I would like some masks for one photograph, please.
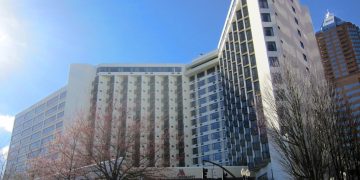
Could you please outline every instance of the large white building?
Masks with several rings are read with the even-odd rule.
[[[140,135],[137,141],[137,153],[142,153],[158,144],[165,145],[152,156],[164,157],[159,161],[153,162],[153,166],[180,167],[202,166],[204,160],[209,160],[223,165],[238,166],[247,166],[258,179],[287,179],[286,175],[280,166],[273,146],[269,140],[267,132],[259,128],[257,112],[254,105],[255,99],[259,99],[270,91],[276,95],[276,91],[269,82],[278,83],[275,79],[280,79],[279,66],[285,61],[306,73],[320,58],[308,10],[296,0],[233,0],[231,5],[217,49],[196,59],[187,65],[150,64],[136,65],[104,64],[96,66],[80,64],[71,65],[67,86],[20,113],[16,117],[6,170],[7,173],[23,172],[26,168],[26,160],[41,153],[45,143],[65,127],[73,122],[72,117],[81,111],[89,114],[96,130],[101,124],[96,123],[98,115],[107,115],[116,116],[120,108],[126,111],[126,118],[111,120],[111,126],[122,126],[125,132],[129,124],[145,126],[147,131],[132,132]],[[164,135],[168,135],[166,139],[158,138]]]
[[[281,78],[280,67],[285,64],[297,69],[304,73],[308,72],[310,68],[321,67],[316,65],[319,61],[320,57],[313,30],[311,20],[308,9],[300,4],[299,0],[234,0],[231,5],[218,47],[219,53],[219,60],[222,76],[222,80],[224,92],[224,97],[226,128],[229,152],[228,156],[230,165],[246,165],[254,171],[258,172],[256,176],[278,179],[287,179],[286,175],[281,168],[277,157],[277,153],[269,139],[265,128],[260,129],[258,118],[259,115],[255,108],[255,102],[266,105],[263,96],[268,102],[271,98],[275,101],[274,97],[277,93],[277,89],[274,89],[273,83],[279,83]],[[268,112],[263,112],[266,118]]]
[[[177,167],[181,167],[185,166],[184,151],[184,129],[183,106],[185,99],[183,86],[188,84],[183,79],[184,66],[180,65],[138,65],[134,66],[128,65],[99,65],[96,69],[96,75],[93,84],[92,98],[93,100],[92,105],[96,115],[93,119],[96,129],[100,128],[96,118],[100,118],[107,113],[112,117],[119,113],[125,112],[125,118],[117,119],[112,119],[112,123],[111,127],[119,127],[125,131],[133,131],[125,133],[131,133],[138,134],[139,138],[135,140],[135,152],[143,153],[152,152],[150,159],[158,159],[154,157],[164,157],[159,161],[151,162],[153,166]],[[134,129],[127,130],[129,126],[136,126],[140,128]],[[148,148],[157,148],[158,146],[162,148],[154,151]]]
[[[188,104],[188,98],[183,94],[187,92],[187,80],[184,75],[185,65],[125,65],[107,64],[95,66],[75,64],[70,66],[68,85],[27,109],[16,116],[14,129],[10,147],[7,168],[7,173],[25,172],[26,168],[26,163],[28,159],[39,155],[46,150],[45,143],[52,139],[55,133],[65,130],[68,125],[69,127],[81,112],[90,115],[89,121],[94,124],[95,132],[94,136],[98,133],[95,129],[104,128],[101,123],[97,123],[102,116],[114,117],[122,112],[116,110],[123,109],[126,113],[122,119],[111,119],[111,127],[119,127],[125,131],[129,126],[138,124],[141,128],[137,129],[131,129],[129,133],[139,134],[139,139],[136,139],[136,152],[142,153],[152,151],[146,148],[156,148],[158,143],[162,145],[160,150],[156,150],[152,156],[164,157],[159,161],[153,162],[152,166],[179,167],[184,167],[186,160],[189,167],[193,161],[185,159],[185,151],[184,138],[190,136],[185,133],[184,116],[183,110],[189,108],[183,104]],[[189,150],[191,144],[186,144]],[[166,135],[167,138],[158,138]]]

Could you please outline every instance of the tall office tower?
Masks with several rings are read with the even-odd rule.
[[[191,123],[191,131],[192,139],[188,140],[192,142],[192,164],[198,166],[203,164],[203,160],[208,160],[224,165],[228,165],[227,156],[226,140],[225,132],[223,110],[223,95],[221,83],[220,70],[218,60],[218,51],[213,51],[194,60],[191,64],[186,66],[185,76],[189,79],[190,110],[190,119],[186,120]]]
[[[22,173],[26,171],[26,166],[27,160],[37,156],[41,153],[44,152],[46,144],[53,139],[55,134],[60,132],[63,128],[66,97],[67,96],[66,87],[64,87],[23,111],[16,115],[15,120],[7,162],[5,173],[6,172],[10,174]]]
[[[146,155],[145,153],[150,152],[151,160],[159,159],[160,160],[150,162],[151,166],[174,167],[181,167],[185,166],[184,138],[183,103],[183,75],[184,67],[180,65],[138,65],[134,66],[130,65],[101,65],[96,68],[96,75],[93,82],[92,105],[96,115],[93,116],[96,137],[97,129],[104,129],[101,124],[97,123],[99,117],[106,115],[111,115],[107,117],[123,116],[115,119],[110,118],[110,125],[107,131],[115,136],[118,131],[113,131],[111,127],[119,127],[127,134],[134,134],[134,150],[135,154],[132,158],[135,164],[139,164],[139,154]],[[137,129],[129,128],[133,126],[138,127]],[[130,137],[125,135],[123,138]],[[127,142],[125,138],[123,142]],[[125,113],[121,115],[118,113]]]
[[[337,91],[342,97],[341,102],[347,104],[355,115],[360,115],[360,39],[360,31],[359,27],[349,22],[344,21],[330,13],[327,13],[323,24],[320,31],[316,34],[318,44],[320,49],[321,57],[324,68],[326,78],[330,81],[334,83]]]
[[[296,68],[301,72],[306,73],[309,68],[315,67],[316,61],[320,58],[308,10],[296,0],[276,1],[278,0],[234,0],[231,5],[218,47],[223,86],[224,86],[224,100],[227,137],[228,141],[227,146],[229,150],[228,158],[231,165],[247,165],[253,171],[257,172],[257,177],[264,177],[278,179],[285,179],[286,175],[280,166],[276,157],[277,153],[273,145],[268,139],[268,133],[263,129],[259,128],[258,113],[264,113],[266,118],[268,112],[257,112],[255,108],[255,103],[266,104],[263,97],[267,96],[267,100],[272,99],[275,101],[274,95],[278,92],[273,87],[272,83],[281,83],[274,80],[269,84],[270,79],[279,78],[280,74],[280,70],[279,66],[283,64],[290,64],[292,68]]]

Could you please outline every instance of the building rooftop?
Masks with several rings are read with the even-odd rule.
[[[329,10],[326,15],[322,25],[321,27],[321,31],[326,31],[332,28],[342,24],[346,22],[336,16],[335,17],[334,13],[330,13]]]

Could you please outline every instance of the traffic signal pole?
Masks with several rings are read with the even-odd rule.
[[[234,178],[236,178],[234,174],[233,174],[228,170],[219,164],[216,163],[211,161],[205,160],[203,160],[203,162],[207,162],[219,167],[223,170],[227,172],[228,174]],[[203,168],[203,177],[205,180],[207,177],[207,173],[208,169]],[[206,170],[206,178],[204,176],[204,170]]]

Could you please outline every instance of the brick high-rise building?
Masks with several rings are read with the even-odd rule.
[[[327,13],[320,31],[316,33],[317,40],[321,55],[321,59],[323,64],[326,78],[335,86],[336,90],[341,96],[339,103],[347,105],[355,115],[360,115],[360,31],[359,27],[352,23],[344,21],[337,17],[333,14]]]

